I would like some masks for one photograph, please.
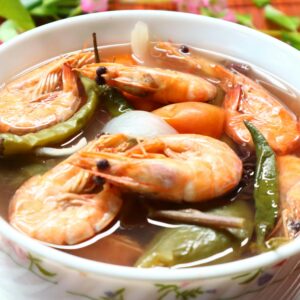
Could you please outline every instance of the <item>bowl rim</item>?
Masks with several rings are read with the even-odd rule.
[[[162,282],[194,280],[217,278],[235,275],[239,273],[244,273],[249,272],[278,263],[300,252],[300,238],[296,239],[272,251],[247,258],[221,264],[183,269],[167,268],[154,268],[146,269],[114,265],[90,260],[79,257],[48,247],[33,239],[19,232],[11,226],[0,216],[0,233],[8,239],[28,250],[51,262],[79,271],[117,279],[141,281]],[[70,18],[45,25],[24,33],[13,40],[3,44],[0,48],[0,57],[2,51],[19,45],[25,40],[49,29],[55,29],[73,22],[84,22],[94,18],[100,19],[104,17],[144,16],[151,15],[155,17],[166,18],[170,17],[180,19],[190,19],[199,20],[199,18],[208,23],[213,23],[243,32],[245,34],[256,37],[262,37],[282,49],[300,57],[299,52],[290,46],[274,38],[249,28],[222,20],[216,19],[208,17],[178,12],[143,10],[136,10],[132,11],[116,11],[104,12]]]

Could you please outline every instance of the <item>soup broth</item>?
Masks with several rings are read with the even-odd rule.
[[[98,261],[114,264],[133,266],[146,250],[147,247],[159,232],[166,228],[177,228],[182,223],[163,220],[158,220],[149,216],[149,210],[158,209],[166,209],[170,210],[192,208],[206,212],[226,204],[244,200],[253,214],[254,206],[253,192],[255,165],[255,155],[245,146],[237,144],[224,134],[222,140],[229,144],[236,152],[243,162],[243,175],[239,185],[230,192],[216,199],[195,204],[185,203],[180,204],[154,200],[146,196],[128,192],[123,195],[124,203],[122,208],[116,219],[102,232],[92,239],[74,246],[72,250],[62,250],[74,255]],[[20,155],[11,157],[3,157],[0,162],[0,215],[8,221],[9,202],[20,185],[29,178],[37,174],[42,174],[56,165],[64,159],[54,158],[37,157],[33,155]],[[256,67],[252,68],[231,58],[225,57],[220,53],[215,53],[189,47],[190,54],[204,56],[224,66],[230,66],[251,78],[260,84],[283,103],[298,115],[300,109],[298,92],[270,74]],[[101,104],[86,127],[74,137],[54,147],[65,147],[77,143],[81,137],[86,137],[89,142],[94,139],[111,117]],[[100,48],[100,54],[101,60],[121,63],[125,61],[132,60],[130,46],[126,45],[116,45]],[[213,264],[222,262],[224,257],[228,260],[237,258],[234,255],[228,259],[228,253],[232,253],[237,250],[230,246],[225,252],[224,250],[190,263],[181,263],[175,264],[176,268]],[[170,68],[190,73],[190,69],[181,65],[171,64],[159,59],[154,58],[146,65],[150,67]],[[221,106],[223,101],[224,93],[218,86],[218,97],[208,103]],[[239,257],[253,255],[247,246]],[[249,242],[245,239],[239,241],[242,248]],[[215,84],[216,80],[212,78],[206,77],[207,80]],[[20,79],[27,72],[11,80]],[[2,88],[7,88],[8,84]]]

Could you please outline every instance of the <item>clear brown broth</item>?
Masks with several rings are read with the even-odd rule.
[[[161,228],[170,226],[170,224],[162,222],[155,222],[147,217],[147,210],[146,203],[152,203],[155,207],[166,208],[192,207],[186,204],[182,205],[159,202],[155,202],[133,194],[124,195],[125,200],[123,209],[114,225],[114,233],[103,238],[91,245],[75,250],[66,251],[71,254],[90,259],[114,264],[127,265],[133,265],[140,254],[140,248],[145,248],[148,243]],[[8,220],[8,212],[9,202],[18,187],[27,179],[36,174],[41,174],[59,163],[63,159],[51,159],[39,158],[30,156],[20,156],[0,159],[0,215]],[[252,201],[254,167],[255,167],[254,159],[246,149],[236,145],[236,149],[239,155],[244,162],[244,172],[242,181],[236,189],[221,199],[193,206],[202,210],[206,210],[211,208],[228,202],[238,198],[245,198]],[[288,86],[284,83],[268,73],[256,68],[247,71],[247,75],[261,84],[283,103],[294,111],[298,115],[300,114],[299,95],[296,91]],[[110,118],[107,112],[100,107],[96,112],[93,118],[88,125],[75,137],[59,146],[65,146],[74,143],[84,135],[90,141],[98,134],[104,125]],[[119,45],[102,48],[100,54],[102,58],[117,56],[123,53],[129,53],[130,49],[128,45]],[[218,63],[225,65],[238,62],[233,59],[226,59],[222,54],[210,52],[199,49],[192,49],[193,52],[204,55]],[[122,255],[107,249],[115,246],[116,250],[125,249]],[[161,62],[157,63],[154,59],[149,66],[154,66],[165,67]],[[201,266],[201,261],[196,263]]]

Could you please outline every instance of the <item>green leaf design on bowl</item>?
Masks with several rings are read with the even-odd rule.
[[[201,287],[189,289],[183,289],[178,286],[179,285],[172,284],[168,285],[164,284],[155,284],[158,290],[157,289],[158,295],[158,300],[162,300],[166,298],[168,295],[173,294],[175,297],[175,299],[182,300],[198,299],[197,298],[198,296],[204,294],[204,292],[202,288]]]

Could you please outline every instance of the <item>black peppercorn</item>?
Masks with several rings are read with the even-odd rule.
[[[100,170],[104,170],[110,167],[109,161],[106,159],[102,159],[96,162],[98,163],[96,164],[99,171]]]
[[[98,68],[97,67],[96,73],[98,77],[102,77],[100,76],[104,74],[107,72],[107,68],[102,66]]]

